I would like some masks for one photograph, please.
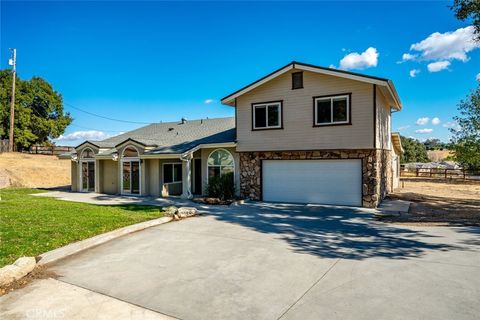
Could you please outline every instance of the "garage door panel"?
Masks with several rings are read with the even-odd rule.
[[[361,160],[351,159],[347,160],[263,160],[262,169],[263,200],[279,202],[310,203],[349,205],[361,206]]]

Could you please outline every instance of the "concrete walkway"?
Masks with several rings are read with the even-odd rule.
[[[60,281],[165,315],[183,319],[458,319],[478,319],[480,295],[480,228],[408,227],[377,222],[361,209],[333,207],[251,203],[239,206],[209,208],[207,215],[158,226],[120,238],[61,261],[50,268],[59,275]],[[29,309],[33,305],[48,305],[48,296],[41,293],[42,284],[21,289],[13,298],[0,298],[0,317],[11,314],[12,310]],[[23,293],[28,291],[30,298],[25,300]]]
[[[164,207],[173,205],[182,206],[191,206],[193,202],[179,197],[160,198],[136,196],[116,195],[112,195],[89,192],[89,193],[72,192],[66,191],[50,191],[48,192],[32,194],[35,196],[46,197],[52,197],[67,201],[80,202],[101,205],[127,205],[131,204],[148,205],[162,206]]]

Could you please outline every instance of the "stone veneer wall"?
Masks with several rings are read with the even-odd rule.
[[[392,192],[392,181],[393,177],[392,168],[392,151],[388,150],[377,150],[376,153],[377,153],[376,158],[378,159],[377,164],[379,166],[379,170],[377,170],[378,179],[380,182],[378,186],[378,192],[380,196],[380,199],[383,199],[388,193]]]
[[[361,159],[362,163],[363,185],[362,184],[363,202],[363,207],[376,207],[383,198],[389,191],[391,187],[391,182],[389,182],[392,176],[391,169],[391,151],[387,150],[361,149],[356,150],[323,150],[301,151],[250,152],[240,152],[240,193],[242,197],[257,200],[261,200],[261,160],[277,160],[322,159]]]

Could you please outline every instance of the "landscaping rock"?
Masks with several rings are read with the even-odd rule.
[[[172,217],[174,217],[178,210],[178,208],[174,206],[170,206],[165,208],[164,207],[164,212],[165,216]]]
[[[9,284],[15,280],[20,279],[25,276],[29,273],[35,268],[36,264],[36,259],[33,257],[21,257],[15,261],[13,265],[8,265],[0,269],[0,286],[4,286]]]
[[[180,208],[179,208],[176,214],[180,219],[185,218],[197,215],[198,213],[197,209],[193,207],[182,207]]]

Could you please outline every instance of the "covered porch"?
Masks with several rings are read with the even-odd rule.
[[[83,150],[79,152],[79,156],[72,157],[72,191],[89,192],[104,194],[134,196],[167,197],[177,197],[187,199],[205,194],[209,177],[225,174],[233,171],[237,192],[239,188],[239,158],[232,144],[220,144],[199,146],[180,154],[174,153],[166,154],[150,152],[149,149],[131,142],[112,150],[95,150],[88,146]]]

